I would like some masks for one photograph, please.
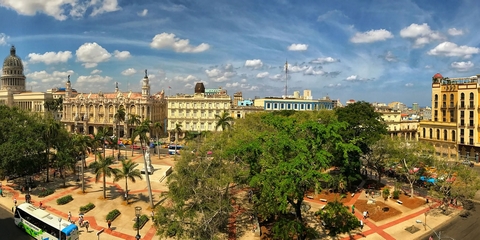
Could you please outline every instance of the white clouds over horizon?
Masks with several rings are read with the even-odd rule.
[[[34,53],[30,53],[27,57],[28,58],[30,63],[43,63],[47,65],[59,63],[66,63],[72,56],[72,52],[68,51],[60,51],[58,52],[47,52],[43,54]]]
[[[133,68],[129,68],[121,72],[122,75],[127,76],[133,75],[134,74],[138,72]]]
[[[393,34],[390,32],[384,29],[381,29],[377,30],[372,30],[365,32],[362,33],[358,32],[350,39],[351,42],[356,43],[371,43],[379,41],[384,41],[388,39],[393,38]]]
[[[427,23],[424,23],[420,25],[418,24],[413,23],[407,27],[403,28],[400,32],[400,36],[403,38],[411,39],[413,42],[413,47],[415,48],[419,48],[424,46],[436,40],[441,40],[446,39],[437,31],[433,31]]]
[[[465,46],[458,46],[457,44],[450,42],[443,42],[438,45],[426,53],[429,55],[439,56],[456,57],[471,58],[473,54],[477,54],[480,52],[480,48]]]
[[[459,72],[463,72],[468,71],[474,67],[474,63],[470,62],[472,61],[468,61],[466,62],[452,62],[450,66],[454,69]]]
[[[190,41],[187,39],[182,39],[178,38],[172,33],[167,33],[165,32],[160,34],[155,35],[150,44],[151,47],[157,49],[171,49],[176,52],[187,53],[198,53],[206,51],[210,48],[210,44],[202,43],[197,46],[190,45]]]
[[[252,60],[246,60],[244,66],[247,67],[257,69],[262,67],[263,66],[263,62],[259,59],[254,59]]]
[[[289,51],[306,51],[308,49],[308,45],[306,44],[291,44],[288,48]]]
[[[82,65],[86,68],[91,68],[96,67],[99,63],[107,61],[111,58],[111,54],[105,49],[101,46],[99,45],[95,42],[91,43],[85,43],[76,50],[77,61],[82,62]]]

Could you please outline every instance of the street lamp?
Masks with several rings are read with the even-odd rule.
[[[61,224],[62,218],[60,217],[58,218],[59,226],[59,232],[58,239],[61,240],[62,239],[61,236]]]
[[[76,182],[79,182],[80,181],[79,177],[80,171],[80,167],[81,166],[77,165],[77,177]]]
[[[135,211],[137,226],[137,235],[134,237],[138,240],[142,237],[141,236],[139,233],[139,227],[140,229],[139,223],[139,219],[141,211],[142,208],[138,206],[136,208],[135,206]]]

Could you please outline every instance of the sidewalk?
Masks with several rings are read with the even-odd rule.
[[[111,240],[124,239],[131,240],[135,239],[136,231],[133,227],[136,219],[134,207],[139,206],[142,208],[142,214],[146,215],[150,218],[151,213],[148,202],[149,202],[148,191],[144,180],[138,180],[134,183],[129,180],[128,184],[130,204],[127,205],[123,199],[124,194],[125,180],[121,180],[114,183],[112,178],[106,178],[106,185],[107,199],[103,200],[103,184],[101,180],[95,184],[95,177],[89,169],[85,169],[85,194],[81,190],[81,184],[74,181],[77,176],[69,176],[67,182],[67,188],[56,188],[55,193],[44,198],[38,198],[37,195],[32,195],[32,203],[38,207],[41,200],[46,211],[66,219],[68,218],[68,212],[70,211],[72,215],[72,220],[78,221],[79,208],[89,203],[93,203],[95,208],[86,213],[84,219],[89,221],[90,225],[88,233],[85,228],[79,227],[80,239],[97,239],[96,233],[102,229],[106,230],[100,235],[100,239],[113,239]],[[25,195],[13,189],[13,184],[2,181],[4,197],[0,197],[0,204],[10,210],[14,205],[13,198],[17,199],[18,204],[25,202]],[[151,218],[140,231],[141,239],[151,239],[155,236],[156,230],[151,220]],[[155,204],[160,199],[159,195],[162,191],[159,189],[166,189],[165,182],[151,182],[152,192]],[[108,212],[116,208],[122,213],[112,222],[112,227],[109,231],[105,218]],[[56,199],[67,195],[72,195],[73,201],[65,205],[57,205]],[[143,166],[143,156],[137,152],[132,159],[130,150],[127,156],[131,159],[138,163],[141,169]],[[166,159],[158,159],[157,155],[152,155],[152,164],[158,163],[173,165],[173,161]],[[95,160],[92,154],[86,159],[87,165]],[[54,179],[54,183],[48,183],[60,185],[61,179]],[[37,188],[45,187],[45,183],[40,183]],[[111,155],[111,150],[107,150],[106,155]],[[120,166],[120,163],[115,163],[114,167]]]

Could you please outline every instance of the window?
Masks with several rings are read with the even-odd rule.
[[[469,111],[469,118],[472,119],[474,118],[474,111]]]
[[[437,137],[436,135],[438,141],[440,138],[440,131],[438,128],[436,131],[436,132]]]
[[[452,141],[455,141],[456,139],[456,134],[455,130],[452,130]]]
[[[291,109],[291,104],[287,104],[287,109]]]
[[[307,104],[307,109],[310,110],[311,108],[311,104]]]
[[[438,108],[438,96],[439,95],[435,94],[434,101],[434,107],[437,108]]]
[[[454,110],[450,110],[450,122],[455,122],[454,117]]]
[[[423,128],[423,137],[426,138],[427,137],[426,134],[426,130],[427,129]]]
[[[442,110],[442,118],[443,122],[446,122],[446,110]]]
[[[460,100],[464,100],[465,98],[465,94],[463,93],[461,93],[461,97]]]
[[[443,135],[445,142],[447,139],[447,130],[444,130],[443,133],[444,137]]]
[[[274,103],[274,109],[277,109],[277,103]]]
[[[433,130],[431,128],[429,129],[430,139],[434,138],[433,137]]]
[[[271,106],[270,105],[272,104],[268,103],[266,105],[267,110],[268,108],[269,110]]]
[[[284,107],[284,104],[282,103],[280,108],[282,109],[286,109]]]

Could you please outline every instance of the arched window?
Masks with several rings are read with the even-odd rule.
[[[456,134],[455,130],[452,130],[452,141],[456,141]]]
[[[439,95],[435,94],[435,101],[438,101],[438,96]],[[463,94],[463,93],[462,92],[462,94]]]
[[[429,129],[430,139],[434,138],[433,137],[433,130],[431,128]]]
[[[465,98],[465,94],[463,93],[461,93],[461,100],[464,100]]]
[[[444,136],[444,140],[447,140],[447,130],[444,130],[443,136],[444,134],[443,138]]]
[[[438,128],[436,131],[436,132],[437,137],[436,135],[438,141],[440,138],[440,131]]]
[[[442,99],[444,101],[448,100],[447,99],[446,94],[443,94]]]
[[[469,98],[469,100],[474,100],[474,94],[475,93],[471,92]]]

